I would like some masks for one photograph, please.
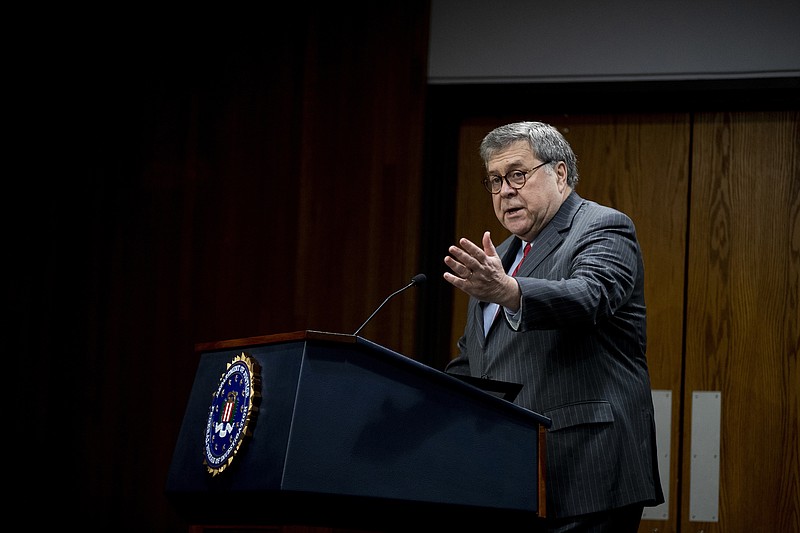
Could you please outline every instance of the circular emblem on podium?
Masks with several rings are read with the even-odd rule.
[[[212,397],[205,434],[204,463],[209,473],[216,476],[230,466],[238,453],[242,450],[246,438],[251,437],[258,409],[257,401],[261,398],[260,387],[260,367],[253,357],[243,352],[227,364],[226,370],[222,375],[218,388]]]

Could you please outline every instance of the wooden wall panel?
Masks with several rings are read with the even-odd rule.
[[[297,211],[286,222],[296,228],[297,254],[287,258],[291,264],[301,266],[302,279],[296,283],[291,304],[299,326],[341,333],[353,333],[390,294],[408,284],[419,268],[419,249],[425,80],[424,69],[427,50],[427,6],[419,1],[395,7],[371,4],[350,17],[340,17],[341,5],[330,6],[331,17],[318,15],[310,29],[302,116],[303,160],[298,162],[297,173],[287,185],[302,200]],[[388,303],[359,335],[411,357],[415,357],[415,313],[418,294],[415,287]],[[345,35],[358,35],[358,39],[344,39]],[[329,24],[335,15],[338,23]]]
[[[576,190],[584,197],[622,210],[634,219],[645,259],[648,318],[648,349],[654,388],[678,389],[679,383],[683,297],[688,177],[689,118],[687,114],[664,115],[613,115],[537,117],[560,128],[576,151],[581,179]],[[466,122],[461,132],[457,197],[456,236],[478,239],[487,228],[492,232],[494,242],[499,243],[509,234],[498,222],[492,210],[489,195],[480,183],[484,173],[477,149],[482,137],[493,127],[518,118],[506,119],[477,119]],[[465,325],[466,298],[461,291],[454,291],[454,307],[451,345],[455,356],[455,344]]]
[[[689,482],[691,436],[688,423],[692,391],[721,391],[721,425],[719,522],[692,522],[688,516],[691,486],[682,492],[684,532],[800,531],[800,500],[798,408],[800,401],[800,367],[797,362],[800,345],[800,128],[800,113],[792,112],[698,114],[694,128],[686,333],[686,389],[687,426],[683,437],[684,451],[683,478]]]
[[[581,179],[576,190],[584,197],[619,209],[634,219],[644,256],[646,302],[648,309],[648,356],[653,388],[671,390],[673,398],[670,457],[678,458],[680,406],[683,302],[690,132],[690,118],[686,113],[651,115],[604,115],[548,116],[535,118],[559,127],[577,154]],[[489,195],[480,183],[485,170],[476,151],[481,139],[490,129],[504,123],[522,119],[513,117],[505,119],[476,119],[465,122],[460,133],[459,172],[457,197],[456,237],[478,238],[489,228],[497,245],[509,234],[498,222],[492,210]],[[464,330],[467,298],[461,291],[454,290],[451,344],[455,356],[456,342]],[[678,461],[673,459],[670,463],[670,521],[656,523],[660,531],[674,531],[677,508]]]

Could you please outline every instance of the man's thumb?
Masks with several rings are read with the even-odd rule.
[[[486,230],[483,236],[482,242],[484,250],[487,256],[497,256],[496,249],[491,239],[490,231]]]

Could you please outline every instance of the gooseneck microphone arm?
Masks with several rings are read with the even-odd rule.
[[[412,279],[410,283],[404,287],[396,291],[387,297],[369,317],[353,334],[353,336],[357,336],[360,332],[367,324],[389,300],[398,294],[415,285],[423,284],[427,279],[425,274],[416,274]]]

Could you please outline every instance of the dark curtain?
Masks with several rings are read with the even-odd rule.
[[[319,7],[289,6],[280,17],[245,13],[226,19],[153,24],[157,16],[59,24],[29,35],[28,56],[14,54],[12,157],[19,160],[20,173],[9,180],[5,226],[12,267],[9,275],[11,358],[22,431],[11,443],[13,468],[22,474],[14,496],[30,525],[65,525],[121,531],[187,531],[163,495],[167,472],[197,366],[196,343],[308,329],[352,333],[387,294],[406,284],[418,270],[428,18],[428,2]],[[415,357],[414,321],[415,293],[386,307],[361,335]]]

